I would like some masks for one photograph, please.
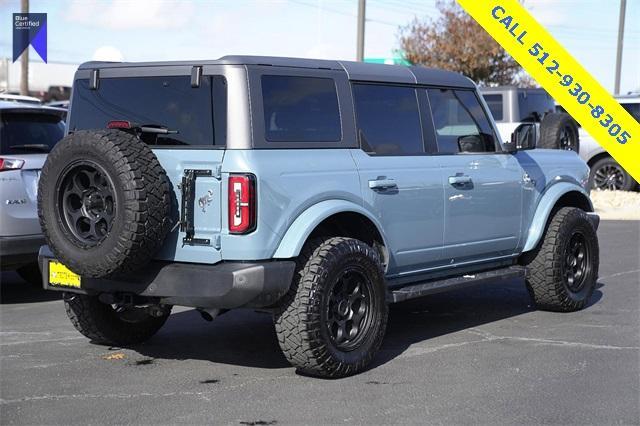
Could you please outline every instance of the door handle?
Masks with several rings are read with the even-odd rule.
[[[397,188],[397,186],[396,182],[392,179],[376,179],[374,180],[369,180],[368,183],[370,189],[375,190],[379,190],[392,189]]]
[[[467,185],[472,183],[472,180],[470,176],[464,175],[457,175],[455,176],[449,176],[448,181],[450,185],[455,186],[460,186]]]

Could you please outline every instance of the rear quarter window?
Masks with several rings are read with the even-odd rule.
[[[495,121],[501,121],[504,119],[503,106],[503,96],[500,94],[484,94],[483,97]]]
[[[334,80],[330,78],[292,76],[271,75],[262,75],[261,80],[265,130],[265,139],[269,142],[339,142],[342,138],[341,121],[336,88]]]
[[[59,140],[63,138],[65,129],[63,120],[57,115],[37,113],[0,112],[0,154],[5,155],[35,154],[40,153],[48,153]]]
[[[528,122],[535,122],[540,121],[543,116],[547,113],[554,112],[555,108],[555,103],[552,97],[547,92],[518,92],[518,98],[519,116],[517,121]]]

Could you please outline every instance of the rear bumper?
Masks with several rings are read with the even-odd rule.
[[[125,293],[148,297],[157,298],[159,303],[195,307],[228,309],[240,307],[266,307],[276,302],[289,290],[296,262],[290,261],[237,262],[222,262],[214,265],[183,263],[173,263],[154,261],[144,268],[129,275],[115,279],[101,279],[81,278],[81,289],[48,285],[48,274],[49,260],[54,258],[48,247],[44,246],[40,249],[39,261],[43,274],[43,288],[51,290],[94,295],[102,293]]]
[[[45,243],[44,235],[40,234],[35,235],[14,236],[6,237],[0,237],[0,264],[3,269],[14,269],[36,261],[38,257],[39,248]]]

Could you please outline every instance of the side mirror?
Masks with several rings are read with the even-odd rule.
[[[537,127],[536,123],[521,123],[514,131],[511,135],[511,139],[509,143],[504,145],[509,145],[513,146],[512,151],[506,146],[508,152],[513,152],[516,150],[528,150],[536,148],[538,127]]]

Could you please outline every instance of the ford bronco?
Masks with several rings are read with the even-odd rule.
[[[75,327],[96,344],[133,345],[149,339],[163,326],[173,305],[195,307],[206,320],[232,308],[253,308],[272,312],[280,348],[300,373],[325,377],[340,377],[360,372],[372,362],[384,338],[389,304],[456,288],[518,278],[523,279],[538,309],[569,312],[584,308],[594,290],[598,272],[598,222],[586,189],[589,167],[572,151],[529,149],[535,144],[531,122],[520,125],[508,142],[503,142],[474,83],[462,75],[433,69],[337,61],[265,57],[229,56],[214,61],[145,63],[85,63],[76,72],[66,136],[50,153],[43,170],[38,193],[39,215],[48,244],[39,251],[45,289],[62,291],[67,314]]]

